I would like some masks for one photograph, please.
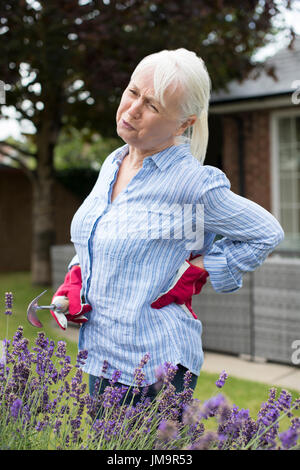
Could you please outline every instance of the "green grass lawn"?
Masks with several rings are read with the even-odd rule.
[[[18,326],[22,325],[24,329],[24,336],[33,344],[39,331],[44,331],[45,335],[56,342],[60,340],[66,341],[68,354],[71,356],[72,364],[75,364],[77,352],[77,344],[66,336],[65,332],[53,323],[52,317],[48,310],[40,311],[39,317],[43,324],[43,329],[39,329],[32,326],[28,323],[26,315],[27,311],[27,307],[31,300],[48,287],[32,287],[29,273],[0,273],[0,339],[6,338],[7,322],[8,318],[8,339],[12,338]],[[270,385],[240,379],[233,377],[228,378],[223,389],[219,390],[215,384],[219,374],[214,374],[205,372],[201,372],[194,395],[194,397],[201,400],[205,400],[219,393],[225,395],[229,402],[236,405],[240,408],[244,408],[249,409],[251,417],[255,418],[263,402],[267,401]],[[13,315],[8,317],[4,314],[5,310],[5,292],[9,291],[13,293]],[[49,287],[47,292],[41,299],[40,304],[50,305],[54,291]],[[288,390],[293,394],[293,398],[299,397],[299,392]],[[85,373],[85,381],[88,377]],[[223,370],[220,365],[220,372]]]
[[[6,338],[7,324],[8,319],[8,339],[12,338],[18,326],[23,326],[24,330],[24,335],[32,345],[39,331],[43,331],[48,338],[54,340],[56,344],[60,340],[66,341],[69,355],[72,357],[72,364],[76,360],[77,350],[77,344],[69,340],[65,332],[55,325],[49,310],[42,310],[38,312],[38,316],[43,325],[42,329],[34,327],[27,321],[27,308],[30,302],[38,295],[47,289],[47,291],[39,300],[39,305],[50,305],[54,292],[52,288],[47,286],[33,287],[31,284],[30,273],[17,272],[19,273],[0,273],[0,339]],[[13,296],[13,315],[9,316],[5,316],[5,292],[12,292]]]
[[[221,390],[216,387],[215,383],[218,378],[218,374],[209,373],[205,372],[201,372],[194,395],[194,397],[201,400],[205,400],[221,392],[226,397],[230,404],[234,404],[241,408],[249,409],[251,416],[255,418],[263,402],[267,401],[269,390],[272,386],[267,384],[240,379],[236,377],[229,377]],[[294,399],[299,397],[299,392],[291,390],[289,390]],[[279,394],[282,387],[276,387]]]

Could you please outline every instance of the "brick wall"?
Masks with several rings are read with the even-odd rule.
[[[222,120],[223,140],[223,156],[222,160],[223,164],[223,169],[229,179],[231,183],[231,188],[233,192],[239,193],[239,173],[238,150],[238,135],[237,124],[232,116],[224,116]]]
[[[268,210],[271,208],[271,160],[270,137],[270,111],[258,111],[239,113],[237,116],[242,119],[243,127],[244,165],[244,184],[245,192],[244,196],[256,202]],[[223,152],[223,169],[230,180],[232,185],[232,190],[237,193],[240,193],[239,178],[238,134],[238,127],[234,116],[229,115],[223,117],[223,139],[224,145]]]

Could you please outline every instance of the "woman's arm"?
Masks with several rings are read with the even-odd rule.
[[[203,256],[201,255],[199,256],[198,257],[194,259],[189,261],[192,264],[200,268],[205,269],[203,260]]]
[[[201,202],[204,206],[204,228],[208,231],[224,237],[216,241],[202,257],[194,260],[194,264],[198,263],[208,271],[213,288],[217,292],[232,292],[242,287],[242,277],[245,272],[252,271],[262,264],[266,258],[284,238],[284,233],[282,227],[273,215],[262,207],[250,200],[233,193],[230,189],[230,184],[224,173],[218,173],[216,177],[215,186],[213,183],[201,198]]]

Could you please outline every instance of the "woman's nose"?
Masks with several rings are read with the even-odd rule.
[[[140,100],[138,99],[137,99],[131,103],[131,105],[128,110],[128,114],[134,118],[140,117],[142,110],[142,104]]]

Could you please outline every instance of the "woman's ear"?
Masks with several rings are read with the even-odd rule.
[[[188,119],[181,124],[176,133],[176,136],[179,136],[183,134],[188,127],[192,126],[195,122],[197,118],[197,116],[195,115],[190,115]]]

